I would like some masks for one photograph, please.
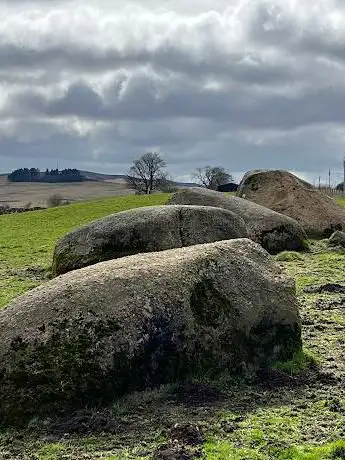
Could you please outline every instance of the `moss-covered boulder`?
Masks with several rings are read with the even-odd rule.
[[[265,207],[244,199],[228,195],[214,191],[196,187],[183,189],[175,193],[169,201],[167,205],[179,205],[177,204],[212,206],[222,208],[230,211],[236,214],[243,219],[247,227],[249,238],[263,246],[266,250],[272,254],[277,254],[283,251],[302,251],[307,249],[307,235],[299,224],[294,220],[286,216],[273,211]]]
[[[337,230],[345,230],[345,209],[341,206],[332,198],[316,189],[310,184],[304,181],[287,171],[281,170],[254,170],[246,173],[241,182],[238,190],[237,195],[258,204],[263,205],[271,209],[294,219],[303,227],[309,238],[328,238]]]
[[[284,275],[268,253],[249,239],[237,239],[153,253],[141,254],[101,263],[62,275],[18,298],[0,312],[0,417],[2,421],[16,423],[32,416],[109,402],[123,393],[155,386],[166,382],[184,380],[195,374],[212,376],[227,371],[234,373],[264,368],[274,361],[289,360],[301,347],[301,327],[295,293],[295,283]]]
[[[345,232],[339,231],[335,231],[331,236],[328,241],[328,246],[331,247],[337,247],[344,248],[345,250]]]
[[[231,211],[217,208],[196,206],[156,206],[133,209],[108,216],[90,223],[69,233],[57,242],[55,249],[52,267],[53,275],[57,275],[103,261],[146,252],[152,252],[236,238],[243,238],[248,236],[247,230],[243,220]]]

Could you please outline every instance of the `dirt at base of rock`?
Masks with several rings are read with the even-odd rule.
[[[191,446],[197,446],[203,444],[203,436],[200,428],[196,425],[189,423],[177,423],[170,429],[169,436],[172,441],[173,442],[177,441],[181,444]]]
[[[153,460],[182,460],[199,459],[204,458],[202,446],[204,441],[202,433],[200,429],[197,425],[190,423],[176,423],[169,431],[169,442],[159,447],[153,456]]]
[[[91,410],[80,410],[50,422],[48,426],[46,427],[48,432],[57,435],[65,435],[67,432],[69,435],[86,436],[91,434],[94,435],[105,433],[114,434],[119,431],[119,422],[117,418],[110,409],[104,409],[99,411]]]
[[[153,455],[152,460],[193,460],[200,459],[204,458],[202,451],[192,451],[182,446],[177,445],[175,446],[171,444],[167,444],[160,447]]]
[[[217,401],[221,400],[224,395],[218,390],[202,384],[198,384],[186,383],[187,384],[182,384],[177,387],[174,393],[176,399],[176,403],[191,407],[195,406],[215,404]]]
[[[306,286],[303,290],[304,293],[311,293],[309,294],[316,293],[345,293],[345,285],[343,285],[335,283],[326,283],[328,284],[320,285],[310,285]]]

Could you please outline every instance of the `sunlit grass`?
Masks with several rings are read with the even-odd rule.
[[[10,270],[15,268],[36,267],[48,268],[51,264],[55,243],[62,236],[77,227],[104,216],[133,208],[165,204],[170,194],[155,194],[148,196],[138,196],[132,195],[101,199],[85,202],[80,202],[70,205],[39,211],[17,214],[12,214],[0,216],[0,307],[5,305],[13,298],[38,284],[38,283],[10,274]]]

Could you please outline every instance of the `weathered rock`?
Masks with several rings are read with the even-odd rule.
[[[310,238],[328,238],[335,230],[345,230],[345,208],[337,204],[334,199],[314,188],[309,184],[286,171],[276,170],[255,170],[247,173],[241,181],[237,195],[269,208],[292,218],[299,222]]]
[[[232,211],[243,219],[247,227],[249,238],[263,246],[266,250],[272,254],[276,254],[285,250],[294,251],[301,251],[307,249],[307,236],[299,224],[294,220],[290,218],[247,200],[231,196],[225,195],[219,192],[196,187],[181,190],[174,194],[167,204],[182,204],[212,206],[226,209]]]
[[[249,239],[236,239],[154,253],[141,254],[100,263],[62,275],[18,298],[0,312],[0,420],[8,422],[16,422],[35,415],[105,403],[124,393],[178,380],[182,381],[195,374],[206,372],[211,376],[227,370],[233,372],[254,371],[268,366],[272,361],[290,359],[301,346],[301,333],[294,281],[287,278],[266,251]]]
[[[134,209],[122,212],[100,219],[73,231],[62,238],[56,244],[52,268],[53,275],[59,275],[67,272],[103,261],[146,252],[152,252],[236,238],[243,238],[248,236],[247,230],[243,220],[232,212],[217,208],[196,206],[155,206]]]
[[[337,231],[333,233],[329,239],[328,244],[328,246],[335,247],[340,247],[345,248],[345,232],[339,231]]]

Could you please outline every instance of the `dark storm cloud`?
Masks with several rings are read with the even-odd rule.
[[[54,70],[58,72],[63,69],[73,72],[85,72],[91,74],[96,74],[107,71],[114,71],[125,68],[132,69],[142,66],[149,66],[157,72],[174,72],[184,74],[189,77],[197,78],[209,76],[231,79],[235,81],[266,85],[287,82],[293,77],[300,78],[299,71],[283,63],[274,63],[266,62],[260,55],[253,53],[230,53],[223,49],[218,49],[200,59],[192,55],[188,50],[178,49],[177,47],[164,45],[153,51],[143,49],[135,51],[129,51],[125,55],[118,50],[103,51],[87,47],[82,50],[80,46],[66,48],[65,44],[38,49],[0,43],[0,69],[7,69],[6,79],[11,82],[11,74],[18,72],[28,72],[39,69],[47,69],[50,75]]]
[[[302,126],[326,123],[343,123],[345,119],[345,88],[328,86],[320,89],[310,89],[301,94],[294,96],[256,93],[255,91],[232,91],[228,89],[201,89],[197,84],[185,81],[183,86],[181,80],[171,80],[170,85],[160,87],[160,83],[143,76],[134,78],[120,97],[117,84],[108,90],[108,98],[104,98],[88,85],[82,82],[71,85],[63,96],[54,99],[45,97],[41,94],[27,91],[16,95],[8,104],[8,111],[14,110],[19,114],[33,113],[41,116],[58,117],[74,116],[91,120],[154,120],[183,117],[190,118],[198,118],[228,122],[230,127],[262,129],[273,128],[290,130]]]

